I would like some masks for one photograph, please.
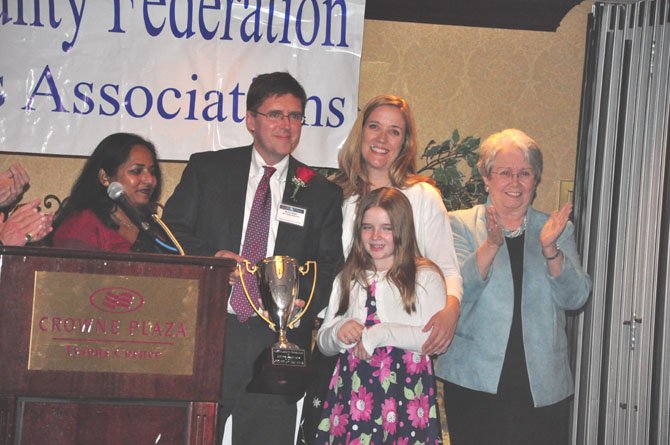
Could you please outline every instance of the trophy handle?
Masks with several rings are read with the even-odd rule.
[[[304,265],[297,268],[302,276],[309,274],[310,264],[313,266],[313,278],[312,289],[310,295],[306,304],[304,308],[288,323],[287,328],[293,328],[294,324],[303,316],[309,307],[311,303],[315,289],[317,274],[317,265],[316,261],[310,260],[306,261]]]
[[[239,273],[242,286],[244,293],[248,300],[251,306],[257,314],[260,317],[267,323],[268,323],[273,331],[276,331],[276,327],[274,322],[273,322],[262,313],[264,312],[260,310],[252,300],[251,296],[249,294],[246,284],[244,280],[244,272],[242,265],[238,262],[237,266]],[[255,265],[251,266],[249,260],[243,259],[247,273],[254,274],[259,268]]]

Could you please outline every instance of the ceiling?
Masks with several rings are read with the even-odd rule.
[[[555,31],[563,18],[573,7],[579,4],[583,0],[366,0],[365,19],[371,19],[393,21],[497,28],[540,31]]]

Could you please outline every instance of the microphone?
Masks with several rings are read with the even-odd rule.
[[[123,211],[130,220],[140,229],[145,232],[153,238],[159,238],[152,230],[150,225],[140,213],[133,204],[130,203],[124,191],[123,185],[117,182],[112,182],[107,189],[107,194]]]
[[[156,222],[165,232],[174,245],[174,247],[168,244],[164,241],[164,237],[157,233],[145,219],[144,215],[141,214],[134,205],[130,203],[124,191],[123,185],[117,182],[112,182],[107,189],[108,196],[123,210],[126,215],[140,230],[148,235],[154,242],[170,252],[179,253],[181,256],[185,254],[183,250],[174,236],[169,229],[160,219],[156,214],[151,215]]]

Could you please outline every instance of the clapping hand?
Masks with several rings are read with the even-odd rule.
[[[0,208],[8,206],[18,200],[18,199],[25,190],[29,182],[28,174],[20,164],[14,164],[6,171],[0,174]]]
[[[492,205],[486,208],[486,222],[487,234],[488,236],[487,241],[493,245],[497,246],[501,246],[504,240],[502,231],[502,227],[498,221],[498,215],[495,207]]]
[[[540,234],[540,242],[543,249],[553,248],[555,245],[557,240],[562,233],[566,226],[572,209],[572,203],[566,203],[560,210],[552,212],[549,218],[543,227]]]
[[[22,246],[29,242],[39,241],[52,231],[53,215],[41,214],[38,209],[40,200],[36,199],[26,204],[22,205],[5,220],[1,215],[0,218],[0,241],[7,245],[18,246]]]

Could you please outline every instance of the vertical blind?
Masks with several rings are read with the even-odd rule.
[[[670,98],[670,0],[595,2],[588,24],[575,189],[575,218],[583,260],[593,280],[593,291],[590,301],[573,326],[576,366],[576,393],[573,414],[572,444],[668,444],[670,421],[670,280],[668,272],[670,261],[670,184],[668,146]]]

